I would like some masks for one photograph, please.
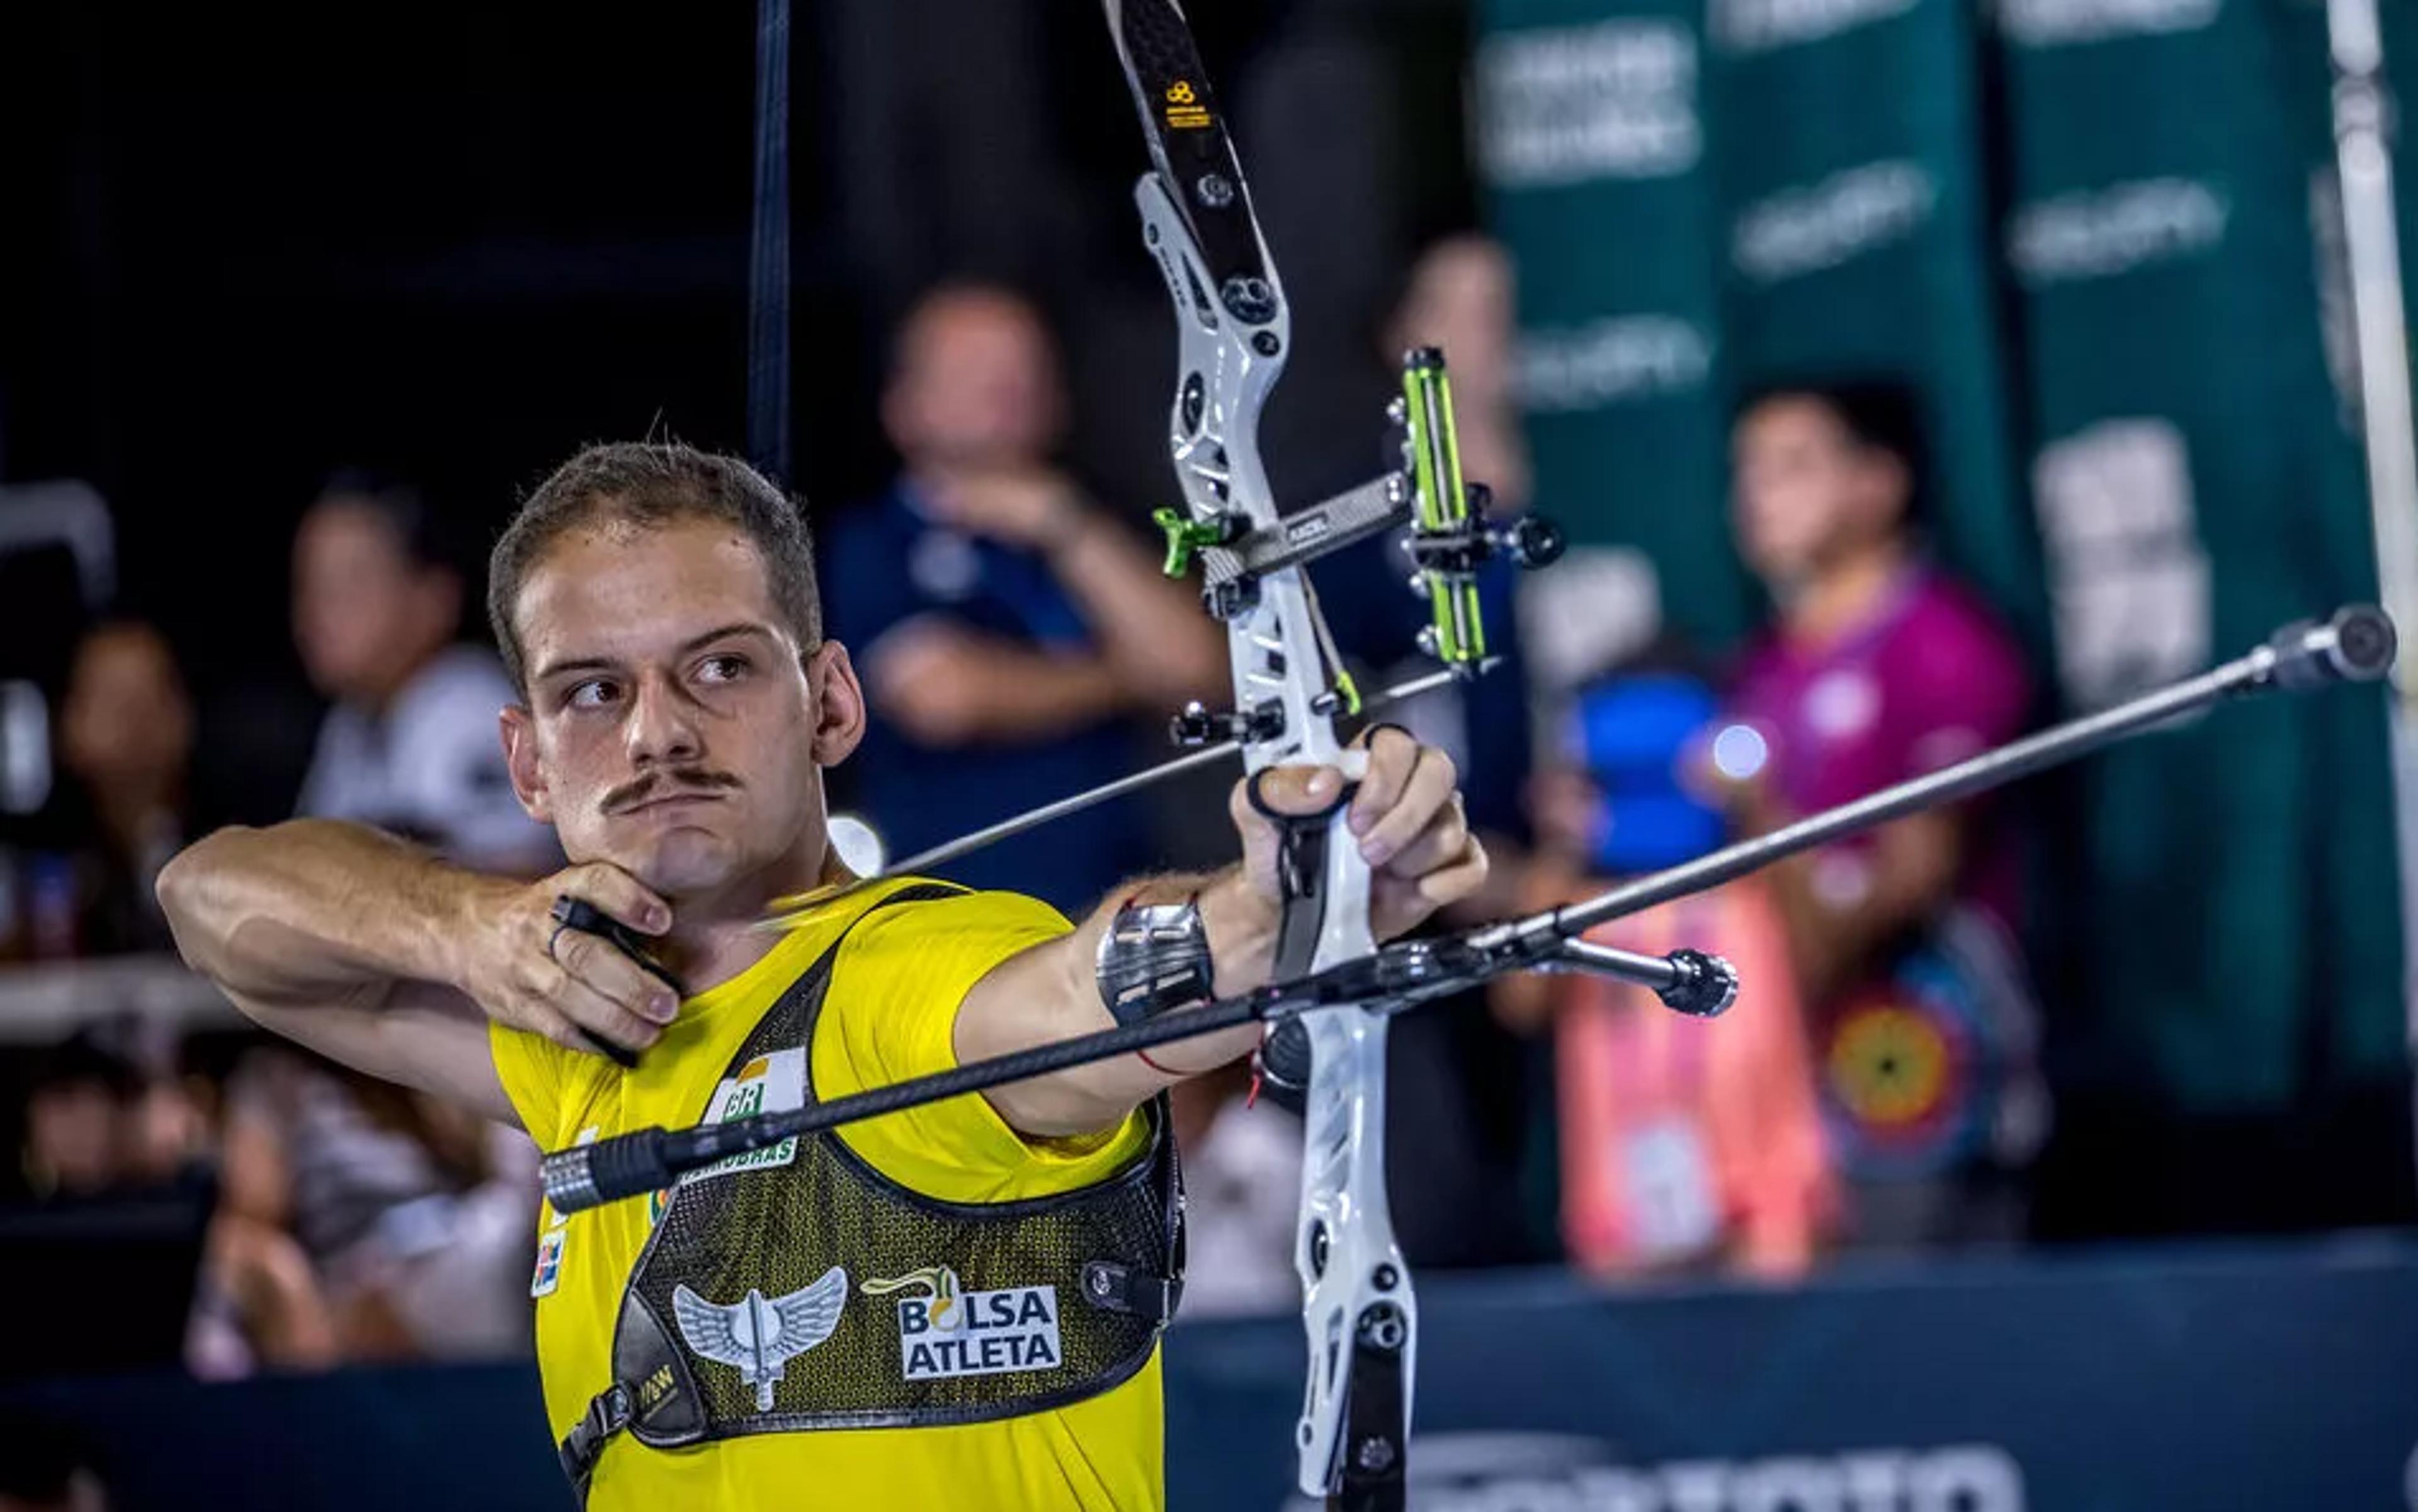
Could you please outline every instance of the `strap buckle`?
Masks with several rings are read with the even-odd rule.
[[[592,1399],[585,1414],[559,1444],[559,1459],[564,1473],[583,1497],[590,1475],[605,1442],[627,1427],[631,1419],[630,1397],[626,1388],[618,1382]]]
[[[1162,1324],[1171,1320],[1180,1302],[1183,1287],[1181,1278],[1159,1275],[1132,1267],[1103,1260],[1090,1260],[1083,1264],[1081,1275],[1082,1293],[1089,1304],[1101,1309],[1135,1316],[1154,1324]]]

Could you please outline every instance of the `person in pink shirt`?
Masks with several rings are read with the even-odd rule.
[[[1711,761],[1740,829],[1753,834],[1970,756],[2018,733],[2032,696],[2018,649],[1987,611],[1924,555],[1912,514],[1922,464],[1912,396],[1890,384],[1844,384],[1768,389],[1743,406],[1733,431],[1734,525],[1740,557],[1768,592],[1773,615],[1744,661]],[[2021,1217],[2003,1175],[2027,1158],[2043,1132],[2044,1104],[2032,1065],[2033,1016],[2010,934],[2021,892],[2017,863],[1986,807],[1932,809],[1778,864],[1767,874],[1804,1001],[1836,1155],[1854,1184],[1853,1232],[1872,1245],[1925,1245],[2013,1237]]]
[[[1982,813],[1953,808],[1927,813],[1784,863],[1727,887],[1602,926],[1590,939],[1649,954],[1686,944],[1725,955],[1741,970],[1742,994],[1729,1016],[1708,1023],[1676,1017],[1645,992],[1586,978],[1525,979],[1497,990],[1496,1011],[1517,1026],[1554,1026],[1564,1241],[1574,1263],[1603,1276],[1719,1269],[1778,1279],[1802,1273],[1835,1237],[1873,1248],[2012,1237],[2022,1218],[2005,1178],[2042,1133],[2028,994],[2008,938],[2020,879]],[[1770,389],[1742,405],[1733,435],[1737,545],[1773,605],[1724,696],[1675,697],[1688,680],[1633,667],[1581,695],[1569,768],[1539,778],[1531,803],[1548,860],[1531,877],[1534,906],[1564,902],[1613,878],[1678,863],[1718,842],[1671,819],[1692,804],[1714,804],[1734,834],[1755,834],[1972,755],[2016,733],[2030,697],[2019,653],[1982,608],[1924,557],[1910,516],[1921,466],[1911,399],[1885,385]]]

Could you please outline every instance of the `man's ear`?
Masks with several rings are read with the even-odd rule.
[[[515,705],[506,707],[499,715],[499,727],[513,786],[520,802],[534,820],[550,825],[553,821],[549,792],[542,775],[534,717],[526,707]]]
[[[818,766],[827,768],[837,765],[852,753],[863,737],[866,720],[865,695],[844,645],[835,640],[827,640],[804,660],[810,699],[814,700],[811,756]]]

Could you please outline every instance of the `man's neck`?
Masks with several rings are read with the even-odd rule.
[[[1868,543],[1844,555],[1810,577],[1782,603],[1780,617],[1784,636],[1790,641],[1815,646],[1826,645],[1863,624],[1883,606],[1898,582],[1911,555],[1904,540],[1894,536]]]
[[[740,975],[761,960],[778,940],[779,935],[761,924],[779,899],[803,894],[824,886],[844,886],[855,878],[826,840],[820,837],[819,861],[806,861],[803,852],[798,863],[765,869],[712,896],[675,901],[675,924],[660,949],[663,960],[693,996]]]

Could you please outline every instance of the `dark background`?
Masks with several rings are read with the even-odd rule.
[[[475,568],[516,496],[582,441],[665,433],[716,449],[744,444],[745,310],[754,127],[754,8],[408,7],[383,12],[115,12],[40,0],[0,8],[0,480],[89,479],[118,520],[122,609],[160,620],[176,640],[204,705],[203,817],[282,817],[300,771],[314,713],[285,631],[291,527],[330,468],[363,464],[418,480],[436,498],[465,564]],[[917,291],[948,275],[1006,277],[1041,297],[1067,338],[1079,427],[1069,460],[1140,517],[1169,496],[1159,434],[1172,344],[1161,290],[1139,248],[1128,187],[1144,160],[1112,50],[1091,0],[826,0],[794,6],[791,110],[797,486],[818,514],[870,491],[888,465],[875,419],[883,329]],[[1266,445],[1280,487],[1321,488],[1365,472],[1381,382],[1373,328],[1411,247],[1469,217],[1456,101],[1466,16],[1447,1],[1321,5],[1219,0],[1194,18],[1213,73],[1223,80],[1302,326],[1283,404],[1272,407]],[[75,621],[54,581],[20,563],[0,585],[0,673],[55,682]]]

